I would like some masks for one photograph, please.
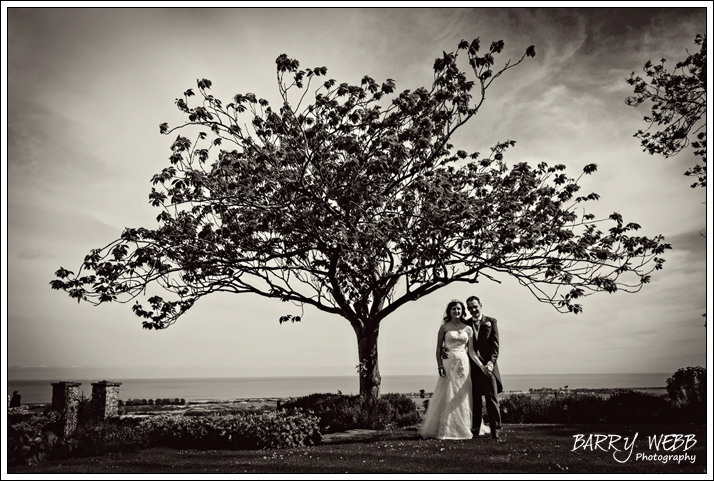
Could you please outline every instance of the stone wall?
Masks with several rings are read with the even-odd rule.
[[[63,436],[71,435],[75,431],[77,426],[80,397],[79,387],[82,383],[62,381],[62,382],[52,383],[53,390],[52,401],[52,410],[62,413],[64,419]]]
[[[62,382],[52,383],[53,390],[52,399],[52,410],[62,413],[64,419],[63,436],[71,435],[77,428],[81,398],[80,392],[81,383],[64,381]],[[89,404],[89,412],[82,411],[82,419],[90,418],[102,420],[119,416],[119,388],[122,382],[101,381],[92,384],[92,395]]]
[[[117,417],[119,414],[118,408],[119,394],[119,388],[122,382],[101,381],[96,383],[92,383],[92,418],[103,420],[108,418]]]

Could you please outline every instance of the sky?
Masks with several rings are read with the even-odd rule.
[[[3,313],[5,374],[11,379],[225,376],[356,376],[357,342],[347,320],[306,307],[302,322],[279,325],[278,318],[286,312],[284,303],[248,295],[219,294],[201,300],[173,326],[163,331],[145,331],[127,303],[91,307],[48,287],[58,267],[76,271],[90,249],[110,244],[127,227],[154,227],[157,212],[148,202],[152,176],[169,164],[171,138],[159,134],[159,123],[178,121],[174,100],[203,77],[213,81],[212,93],[222,100],[247,91],[274,101],[277,97],[274,59],[284,52],[306,67],[327,66],[329,78],[356,84],[366,74],[378,81],[394,78],[398,91],[431,85],[433,59],[455,49],[461,39],[506,42],[501,59],[518,59],[530,44],[538,54],[494,83],[482,111],[454,138],[457,149],[486,151],[497,142],[512,138],[518,143],[506,156],[507,163],[565,163],[571,176],[595,162],[599,171],[583,180],[583,192],[597,192],[602,197],[593,207],[598,214],[621,213],[626,221],[640,223],[642,236],[664,235],[672,246],[663,269],[639,293],[601,293],[585,298],[583,314],[561,314],[512,280],[447,287],[400,309],[381,323],[378,360],[382,375],[436,373],[434,346],[447,302],[474,294],[482,298],[484,313],[498,319],[501,341],[499,365],[503,374],[613,373],[673,373],[681,367],[707,365],[708,338],[703,313],[708,311],[706,190],[690,188],[691,179],[681,175],[693,162],[688,151],[670,160],[645,154],[633,134],[644,125],[645,107],[629,108],[623,100],[633,92],[625,80],[648,60],[669,59],[671,65],[695,50],[694,35],[705,32],[712,13],[695,1],[696,8],[605,8],[531,9],[519,8],[122,8],[3,8],[3,28],[7,33],[3,81]]]

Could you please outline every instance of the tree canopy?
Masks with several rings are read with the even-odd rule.
[[[161,134],[179,133],[172,143],[168,166],[153,177],[150,201],[159,211],[156,228],[126,228],[120,238],[87,254],[77,274],[61,267],[50,285],[88,303],[129,302],[146,294],[148,305],[136,301],[132,308],[147,329],[162,329],[171,325],[199,299],[214,292],[248,293],[309,306],[346,318],[357,334],[361,394],[378,394],[380,381],[377,359],[377,339],[380,321],[404,305],[453,283],[513,276],[540,300],[563,312],[581,313],[580,299],[594,292],[638,291],[665,262],[661,255],[669,246],[660,235],[651,238],[634,234],[641,227],[616,213],[600,220],[583,208],[600,197],[595,193],[579,194],[579,178],[597,171],[593,163],[575,178],[567,176],[563,165],[517,163],[509,168],[503,157],[515,141],[498,141],[486,155],[457,149],[451,143],[453,134],[478,113],[492,82],[536,53],[532,45],[515,61],[508,60],[496,68],[496,57],[505,49],[503,41],[494,42],[482,53],[478,38],[434,60],[432,86],[397,92],[394,79],[378,82],[365,75],[358,86],[326,79],[326,67],[301,69],[298,61],[284,54],[277,57],[277,84],[282,104],[275,109],[253,93],[237,94],[226,105],[210,93],[212,82],[204,78],[175,101],[187,122],[176,126],[160,125]],[[304,313],[288,310],[279,322],[298,321]],[[194,127],[193,140],[181,134]],[[158,286],[166,295],[146,290]]]
[[[706,158],[706,136],[707,64],[706,35],[697,34],[694,43],[700,46],[700,50],[687,56],[685,60],[676,63],[673,72],[666,71],[664,57],[657,66],[648,60],[643,67],[646,79],[632,73],[627,82],[634,87],[634,94],[626,99],[626,104],[635,107],[645,103],[651,103],[651,112],[643,118],[649,126],[644,130],[638,130],[635,135],[641,142],[644,151],[666,157],[674,156],[690,146],[694,149],[693,153],[698,163],[686,171],[685,175],[698,178],[690,187],[707,187]],[[653,131],[653,126],[660,129]]]
[[[707,388],[706,369],[700,366],[682,368],[678,369],[666,382],[666,387],[668,395],[671,401],[679,406],[684,406],[692,408],[706,407]]]

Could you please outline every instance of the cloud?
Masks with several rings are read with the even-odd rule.
[[[685,251],[688,253],[700,255],[706,254],[707,244],[705,235],[706,233],[706,226],[700,231],[694,232],[692,231],[673,235],[668,237],[667,240],[672,246],[673,250],[681,251]]]
[[[32,248],[24,248],[18,253],[17,257],[21,259],[26,259],[30,260],[44,258],[53,258],[53,256],[47,252],[40,249]]]

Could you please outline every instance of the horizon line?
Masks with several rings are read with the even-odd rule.
[[[264,375],[174,375],[176,374],[161,376],[108,376],[105,380],[111,380],[108,378],[119,378],[135,380],[140,379],[144,379],[148,380],[155,379],[259,379],[272,378],[276,379],[295,378],[311,378],[340,377],[344,378],[359,377],[355,374],[334,374],[296,375],[282,375],[276,374]],[[633,375],[664,375],[671,376],[673,373],[648,371],[650,372],[573,372],[555,373],[551,372],[545,373],[502,373],[503,376],[568,376],[572,375],[577,376],[592,376],[605,375],[610,376]],[[401,377],[436,376],[436,373],[423,373],[419,374],[382,374],[382,377]],[[6,381],[51,381],[54,379],[32,379],[20,378],[8,375]],[[66,368],[48,368],[51,369],[68,369]],[[90,379],[84,376],[83,380]],[[93,368],[82,368],[85,369],[95,369]]]

